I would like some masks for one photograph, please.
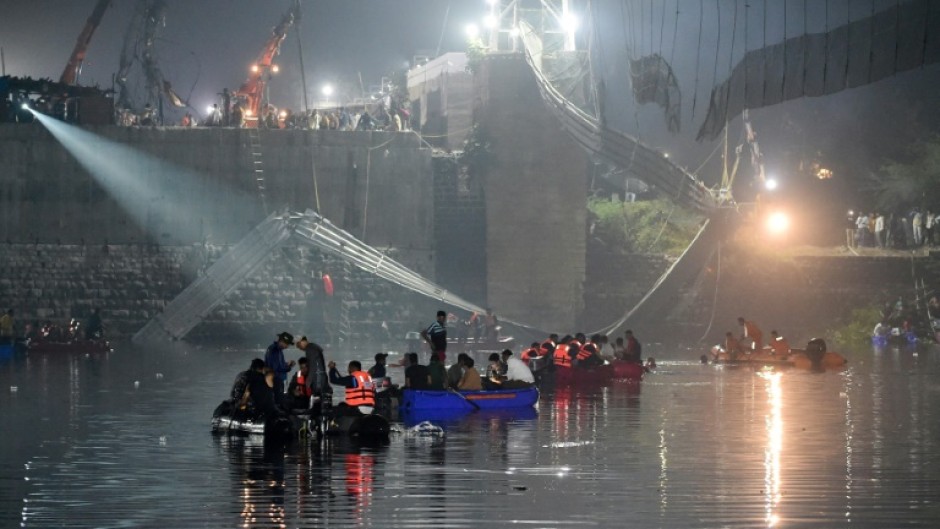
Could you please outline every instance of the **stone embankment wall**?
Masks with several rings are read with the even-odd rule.
[[[148,128],[105,126],[68,129],[82,148],[92,147],[91,158],[98,174],[93,176],[42,124],[0,124],[0,241],[20,243],[90,244],[153,244],[169,246],[210,243],[218,245],[233,244],[266,216],[255,178],[251,130],[224,128]],[[433,209],[431,151],[413,133],[276,130],[258,130],[261,146],[265,201],[269,212],[287,207],[294,210],[317,209],[332,222],[374,246],[399,248],[402,261],[433,277]]]
[[[251,276],[190,334],[191,339],[228,337],[233,343],[261,343],[282,330],[304,333],[324,343],[354,347],[367,344],[386,344],[393,348],[402,343],[405,332],[418,329],[433,318],[434,303],[307,247],[288,246],[274,254],[259,271]],[[95,307],[100,308],[110,337],[126,337],[137,331],[199,274],[222,254],[228,247],[195,245],[182,246],[6,244],[0,253],[0,298],[6,307],[14,307],[19,327],[29,322],[50,320],[61,324],[73,317],[83,321]],[[333,297],[325,295],[321,276],[324,272],[331,276],[335,289]]]

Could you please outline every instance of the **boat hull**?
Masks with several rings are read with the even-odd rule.
[[[588,368],[578,367],[565,368],[556,366],[554,379],[556,385],[573,385],[600,386],[608,383],[612,380],[617,377],[614,365],[612,363]]]
[[[520,408],[531,408],[537,404],[539,397],[539,392],[535,385],[527,388],[482,391],[432,391],[407,389],[403,391],[400,409],[403,413],[415,410],[494,410]]]
[[[615,378],[619,379],[636,380],[641,380],[646,371],[642,365],[637,363],[616,360],[612,362]]]
[[[30,341],[27,347],[28,352],[35,353],[76,353],[80,354],[103,353],[111,352],[112,350],[108,341],[85,341],[63,342],[35,341]]]

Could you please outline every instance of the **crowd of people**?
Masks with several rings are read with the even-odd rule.
[[[867,213],[850,211],[847,218],[846,243],[849,247],[869,247],[907,249],[925,246],[932,246],[940,244],[940,230],[937,225],[940,220],[940,216],[928,209],[923,211],[917,206],[904,213],[886,213],[877,211]]]
[[[15,320],[15,311],[11,308],[0,316],[0,344],[8,344],[18,340],[24,340],[28,343],[50,342],[61,343],[70,343],[82,341],[103,340],[105,330],[100,310],[95,308],[83,324],[77,318],[71,318],[66,325],[61,325],[49,320],[41,321],[35,320],[26,324],[22,329],[18,329]]]

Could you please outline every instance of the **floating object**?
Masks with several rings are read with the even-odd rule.
[[[134,382],[134,387],[135,389],[139,388],[140,384],[139,380]]]
[[[10,388],[10,392],[12,393],[16,393],[18,391],[18,387],[16,386],[11,386]]]

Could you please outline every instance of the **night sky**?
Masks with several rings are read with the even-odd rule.
[[[468,0],[304,0],[301,26],[309,92],[313,99],[325,82],[358,91],[360,71],[365,89],[380,82],[382,76],[405,65],[416,54],[434,54],[443,33],[440,52],[465,50],[464,26],[484,13],[485,3]],[[165,76],[185,99],[196,82],[190,102],[202,110],[223,87],[236,88],[246,79],[247,71],[273,28],[292,3],[287,0],[167,0],[166,26],[161,30],[158,46],[160,63]],[[0,0],[0,44],[5,50],[7,74],[19,76],[59,78],[77,38],[97,2],[93,0]],[[92,40],[80,83],[111,87],[111,75],[117,70],[125,33],[137,2],[114,0]],[[281,101],[288,106],[299,107],[301,99],[297,36],[293,30],[285,41],[277,62],[283,67],[278,79],[270,84],[272,101]],[[448,4],[451,10],[444,27]]]
[[[652,3],[618,0],[592,0],[598,22],[594,42],[595,74],[606,77],[608,123],[670,154],[674,161],[691,169],[701,166],[705,182],[714,183],[720,173],[720,156],[708,157],[716,143],[695,141],[695,133],[705,117],[711,87],[723,81],[743,52],[805,32],[820,32],[894,5],[896,0],[832,0],[806,3],[801,0],[771,0],[767,2],[662,0]],[[847,207],[869,207],[862,191],[865,179],[889,159],[904,158],[914,143],[940,131],[940,69],[935,65],[822,98],[804,98],[751,112],[768,168],[787,187],[787,179],[801,186],[800,198],[811,197],[834,211]],[[446,52],[466,50],[464,27],[471,22],[480,23],[487,9],[485,0],[305,0],[300,24],[311,106],[317,104],[322,85],[330,84],[347,98],[378,85],[382,76],[405,67],[414,56]],[[215,101],[222,88],[238,88],[273,27],[292,4],[289,0],[167,0],[166,23],[157,46],[161,70],[179,94],[200,111]],[[58,78],[96,0],[0,0],[0,45],[4,48],[8,75]],[[657,52],[670,60],[682,90],[682,132],[674,135],[665,130],[662,110],[655,105],[636,105],[627,76],[630,44],[635,57]],[[92,41],[80,82],[109,88],[136,1],[114,0]],[[297,31],[290,31],[277,60],[282,72],[269,84],[271,101],[281,106],[302,107]],[[802,163],[818,162],[835,170],[835,182],[817,183],[795,170]],[[736,143],[741,137],[740,120],[731,121],[729,139]],[[583,46],[590,40],[586,23],[579,37]],[[734,12],[743,13],[733,29]]]

